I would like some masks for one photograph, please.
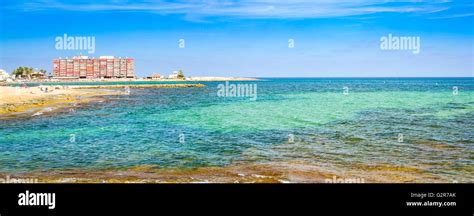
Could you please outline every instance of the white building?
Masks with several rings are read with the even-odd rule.
[[[172,74],[171,74],[167,77],[170,79],[177,79],[178,77],[179,72],[177,71],[173,71]]]
[[[151,78],[152,79],[161,79],[166,78],[164,76],[158,73],[156,73],[152,75]]]
[[[0,70],[0,81],[6,80],[10,77],[9,75],[5,70],[1,69]]]

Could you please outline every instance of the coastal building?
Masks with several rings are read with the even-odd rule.
[[[3,81],[8,79],[9,77],[9,75],[5,70],[1,69],[0,70],[0,81]]]
[[[161,79],[166,78],[164,76],[158,73],[153,74],[151,77],[147,77],[150,79]]]
[[[178,77],[179,72],[177,71],[173,71],[172,74],[171,73],[168,77],[168,79],[177,79]]]
[[[35,71],[29,76],[32,78],[44,79],[46,76],[46,75],[40,72],[36,71]]]
[[[53,76],[56,78],[122,78],[135,78],[134,59],[126,57],[125,58],[110,56],[101,56],[98,58],[90,58],[87,56],[75,56],[71,59],[66,57],[65,59],[59,58],[53,60]]]

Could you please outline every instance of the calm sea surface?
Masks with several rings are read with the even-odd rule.
[[[474,78],[338,78],[305,78],[271,79],[267,78],[260,81],[230,83],[257,84],[257,98],[254,102],[248,97],[217,97],[218,85],[225,82],[204,82],[205,88],[162,89],[131,89],[130,95],[110,96],[107,100],[68,110],[27,118],[0,120],[0,172],[14,173],[70,169],[111,169],[147,165],[172,168],[223,166],[241,163],[260,163],[296,160],[323,166],[329,165],[349,170],[356,166],[383,164],[416,167],[427,173],[445,178],[463,179],[469,181],[474,180]]]

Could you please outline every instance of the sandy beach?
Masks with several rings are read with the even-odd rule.
[[[52,86],[48,86],[49,90],[48,92],[43,91],[38,87],[30,87],[26,88],[22,87],[8,87],[2,86],[0,89],[0,106],[8,104],[23,104],[31,102],[37,100],[42,100],[56,97],[61,96],[80,96],[103,95],[112,93],[110,92],[104,92],[90,91],[78,90],[74,88],[64,88],[60,87],[56,88]]]
[[[77,104],[89,102],[101,96],[119,94],[122,92],[115,90],[100,90],[102,91],[92,90],[74,89],[66,87],[57,87],[49,86],[47,92],[45,87],[42,91],[39,87],[30,87],[26,88],[22,87],[10,87],[2,86],[0,89],[0,115],[4,116],[17,114],[37,109],[48,107],[65,107],[73,104]]]
[[[15,115],[51,107],[58,108],[64,108],[103,99],[103,96],[118,95],[127,93],[125,88],[178,88],[203,87],[203,84],[164,84],[134,85],[130,84],[128,85],[97,85],[63,86],[20,87],[0,86],[0,117],[11,117]]]

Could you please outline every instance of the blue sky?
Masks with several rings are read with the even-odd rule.
[[[96,51],[88,56],[112,55],[136,58],[136,71],[139,76],[146,76],[155,73],[168,74],[174,70],[182,69],[186,75],[195,76],[297,77],[391,77],[474,76],[474,2],[470,0],[452,1],[444,0],[426,1],[418,0],[398,1],[376,0],[305,0],[183,1],[136,1],[116,0],[110,1],[74,0],[70,1],[56,0],[2,0],[0,7],[0,67],[10,72],[19,65],[52,70],[52,58],[71,56],[88,51],[55,50],[55,38],[64,34],[71,36],[94,36],[96,41]],[[406,50],[380,50],[380,38],[389,34],[396,36],[409,36],[420,37],[421,49],[419,55]],[[179,39],[185,39],[185,49],[179,48]],[[293,39],[295,43],[294,49],[288,47],[288,39]]]

